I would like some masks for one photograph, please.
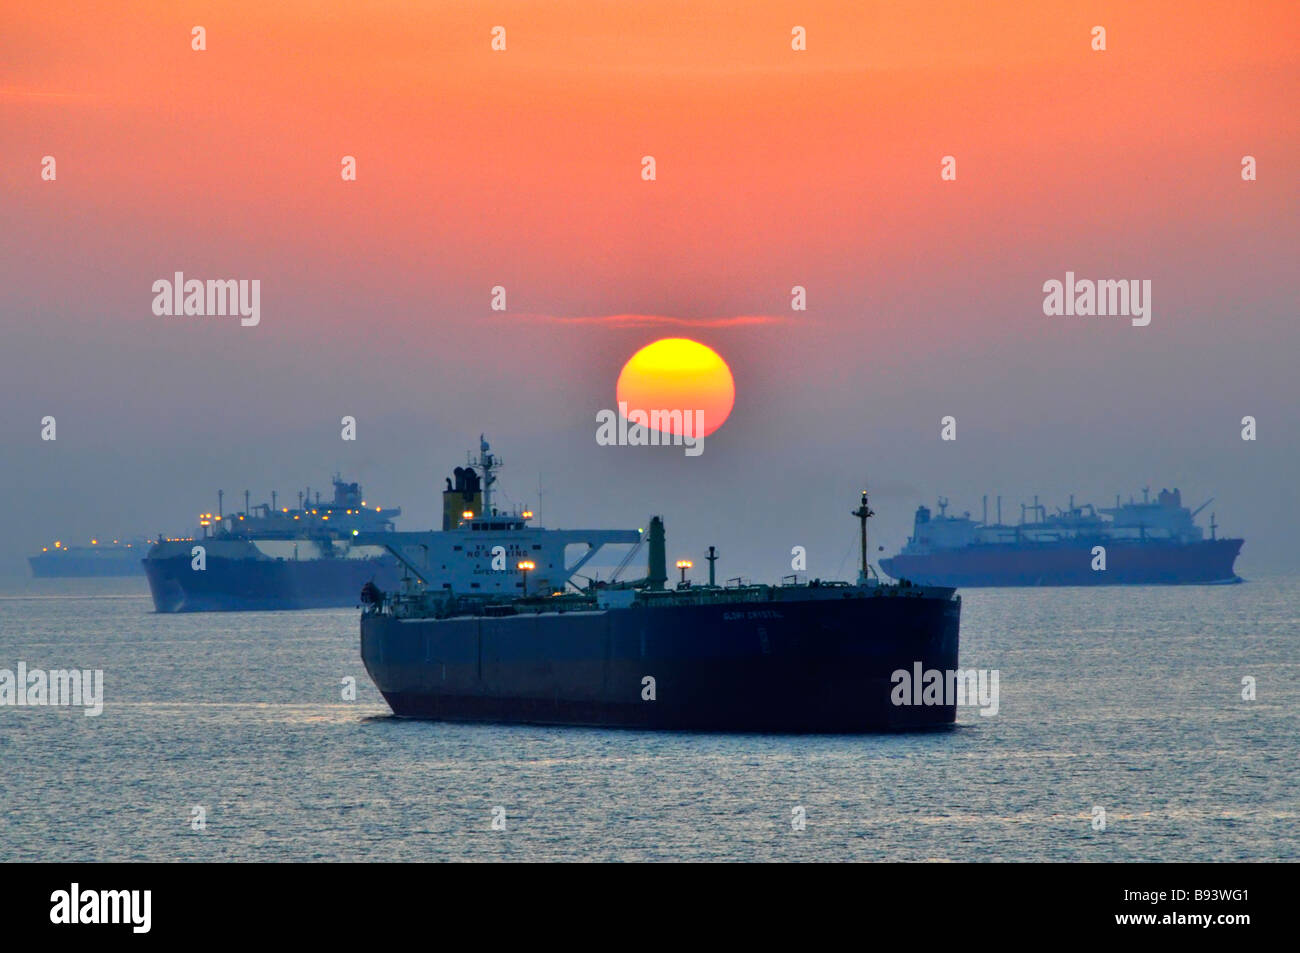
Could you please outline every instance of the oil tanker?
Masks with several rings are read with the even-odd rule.
[[[788,732],[860,732],[943,728],[954,724],[957,706],[949,694],[919,705],[897,690],[902,672],[952,673],[957,671],[960,600],[952,588],[880,583],[866,564],[866,520],[870,513],[865,492],[856,514],[862,522],[862,564],[857,583],[812,581],[802,584],[716,586],[716,551],[710,546],[708,585],[688,582],[683,561],[681,582],[667,586],[665,533],[660,516],[649,521],[647,575],[637,582],[530,587],[531,559],[510,568],[524,591],[512,596],[477,596],[430,584],[412,569],[401,591],[388,593],[368,584],[360,626],[362,658],[367,671],[397,716],[428,719],[647,729]]]
[[[985,496],[983,519],[973,520],[969,511],[960,516],[947,515],[948,500],[940,498],[937,517],[924,505],[916,511],[912,535],[897,556],[881,560],[881,568],[890,576],[929,585],[976,587],[1216,584],[1241,582],[1233,567],[1244,541],[1239,538],[1219,538],[1212,513],[1209,539],[1194,519],[1213,499],[1192,511],[1182,505],[1181,491],[1162,489],[1153,501],[1145,489],[1142,501],[1117,502],[1113,508],[1076,506],[1071,496],[1068,507],[1049,515],[1036,496],[1032,505],[1022,504],[1019,524],[1003,525],[999,496],[996,522],[989,523]]]

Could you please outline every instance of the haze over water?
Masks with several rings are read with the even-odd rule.
[[[422,723],[393,719],[360,666],[357,611],[156,615],[141,580],[8,582],[0,596],[0,666],[103,668],[106,706],[99,718],[51,708],[0,708],[0,854],[11,860],[651,860],[1300,860],[1295,713],[1300,702],[1300,634],[1295,577],[1279,575],[1236,586],[966,591],[963,596],[961,665],[1000,670],[1000,712],[992,718],[964,708],[955,731],[921,735],[791,736],[656,733]],[[1240,700],[1243,675],[1257,678],[1257,701]],[[357,678],[357,702],[341,701],[340,680]],[[206,808],[207,831],[189,829],[194,805]],[[792,831],[791,808],[804,806],[808,828]],[[506,808],[506,831],[491,830],[493,807]],[[1093,808],[1107,812],[1107,830],[1092,829]]]

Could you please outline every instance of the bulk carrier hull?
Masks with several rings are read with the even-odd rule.
[[[361,652],[365,667],[397,716],[429,719],[651,729],[787,732],[859,732],[942,728],[955,722],[955,704],[896,705],[891,702],[892,674],[921,663],[924,669],[957,670],[960,603],[949,590],[901,590],[885,587],[818,592],[815,598],[521,613],[502,617],[400,618],[385,612],[366,612],[361,620]]]
[[[1131,542],[1100,538],[1059,543],[981,544],[924,554],[903,554],[880,561],[881,568],[892,577],[924,585],[983,587],[1146,585],[1240,583],[1233,567],[1244,540],[1222,539],[1188,542],[1151,540]],[[1105,547],[1106,569],[1093,571],[1093,547]]]
[[[188,549],[180,556],[147,558],[144,563],[156,612],[289,610],[357,606],[357,593],[368,580],[382,586],[397,586],[400,577],[396,562],[391,557],[378,559],[323,559],[299,561],[208,556],[205,570],[193,570]]]

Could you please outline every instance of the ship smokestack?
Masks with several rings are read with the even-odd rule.
[[[650,522],[649,537],[647,587],[653,590],[664,590],[667,581],[666,564],[666,548],[664,524],[661,516],[653,516]]]
[[[716,551],[715,547],[711,545],[708,550],[708,554],[706,558],[709,564],[709,587],[715,587],[715,564],[718,557]]]
[[[1002,509],[1001,507],[1002,499],[1001,495],[998,495],[997,500],[997,522],[1000,527],[1002,524]]]
[[[987,507],[988,499],[987,493],[982,498],[982,504],[983,508],[982,517],[982,524],[987,526],[988,505]]]
[[[223,519],[223,499],[224,491],[219,489],[218,494],[218,519]]]
[[[453,478],[446,478],[446,487],[443,492],[443,530],[448,531],[456,528],[460,521],[465,518],[463,514],[468,511],[476,518],[486,515],[482,481],[477,473],[470,467],[456,467],[453,471]]]

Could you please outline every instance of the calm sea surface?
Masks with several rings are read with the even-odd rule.
[[[1050,860],[1059,861],[1294,860],[1300,858],[1300,578],[1273,577],[1229,587],[973,590],[964,592],[961,664],[1000,671],[1000,712],[992,718],[964,708],[953,732],[903,736],[732,736],[435,724],[394,720],[359,663],[357,610],[154,615],[144,580],[0,580],[0,667],[103,669],[106,707],[98,718],[74,709],[0,707],[0,856],[7,860]],[[1257,701],[1242,701],[1242,677],[1256,679]],[[357,701],[343,701],[341,681],[356,678]],[[206,831],[190,829],[195,806],[205,808]],[[794,831],[792,809],[802,806],[807,828]],[[491,829],[495,807],[504,808],[505,830]],[[1093,829],[1094,807],[1106,811],[1106,829]]]

